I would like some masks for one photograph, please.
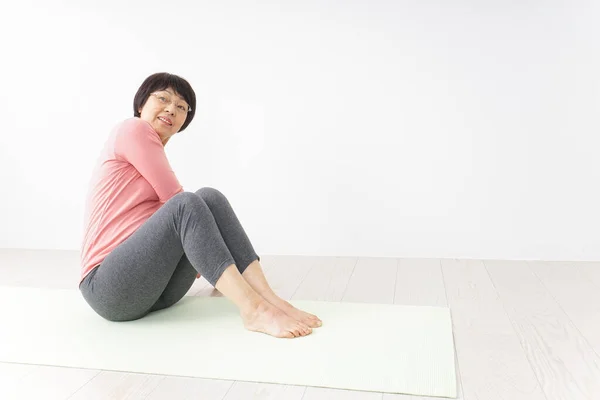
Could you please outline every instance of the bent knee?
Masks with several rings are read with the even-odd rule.
[[[204,202],[201,197],[196,194],[192,192],[181,192],[172,197],[169,201],[175,203],[179,205],[190,206],[194,207],[195,206],[203,206]]]
[[[225,195],[217,189],[210,187],[204,187],[195,192],[195,193],[208,203],[213,203],[227,201]]]
[[[198,197],[195,193],[191,192],[184,191],[177,194],[173,196],[171,200],[173,200],[185,202],[196,201],[197,197]]]

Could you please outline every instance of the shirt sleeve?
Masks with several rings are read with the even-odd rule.
[[[149,183],[153,188],[157,194],[161,203],[164,203],[176,194],[184,190],[175,175],[171,167],[158,134],[154,130],[148,123],[138,118],[134,118],[127,121],[123,124],[115,142],[115,155],[134,166],[138,171]]]

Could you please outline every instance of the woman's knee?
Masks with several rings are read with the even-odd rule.
[[[213,203],[219,202],[226,201],[226,197],[223,193],[216,189],[211,187],[203,187],[194,193],[199,196],[203,199],[208,203]]]
[[[172,197],[171,200],[179,202],[185,202],[183,203],[192,202],[197,202],[197,197],[198,197],[195,193],[191,192],[185,191],[180,193],[179,193]]]
[[[193,207],[206,207],[205,201],[195,193],[191,192],[181,192],[172,197],[169,201],[174,203],[178,206]]]

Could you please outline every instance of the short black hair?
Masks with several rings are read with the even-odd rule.
[[[160,72],[151,75],[145,79],[139,88],[134,98],[133,108],[134,110],[134,117],[140,117],[139,109],[141,109],[149,98],[150,94],[158,90],[163,90],[169,87],[173,88],[178,96],[182,97],[188,104],[191,109],[187,114],[184,122],[179,132],[184,131],[194,118],[196,106],[196,98],[195,93],[188,81],[181,77],[176,75],[164,72]]]

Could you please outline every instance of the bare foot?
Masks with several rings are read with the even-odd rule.
[[[322,326],[322,321],[316,316],[296,308],[286,301],[278,297],[273,298],[267,298],[267,302],[268,301],[289,316],[309,326],[309,327],[316,328]]]
[[[291,304],[277,296],[275,292],[270,288],[262,271],[259,262],[255,261],[246,268],[242,275],[251,287],[269,303],[285,313],[288,316],[313,328],[321,327],[322,321],[314,315],[307,313],[292,306]]]
[[[241,314],[246,329],[259,332],[265,333],[275,337],[284,338],[291,338],[308,335],[312,332],[311,328],[303,323],[287,315],[282,311],[265,301],[258,305],[258,307],[252,311]]]

